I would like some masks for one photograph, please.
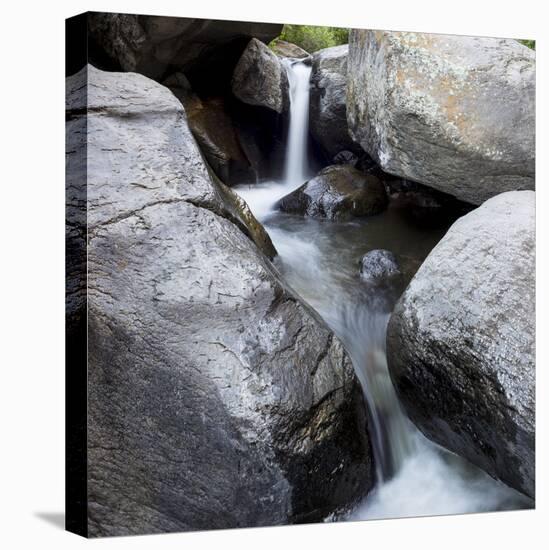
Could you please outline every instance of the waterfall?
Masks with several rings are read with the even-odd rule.
[[[343,342],[350,356],[357,375],[361,383],[370,413],[372,445],[375,459],[378,482],[382,483],[392,478],[401,468],[406,458],[412,452],[414,445],[414,428],[403,412],[391,381],[387,364],[385,344],[386,329],[390,314],[378,309],[375,297],[346,288],[347,302],[336,305],[337,316],[331,319],[330,325]],[[364,300],[369,301],[372,307],[364,307]],[[375,292],[384,293],[384,289],[379,289]]]
[[[318,312],[343,343],[350,356],[370,410],[370,435],[377,471],[377,487],[345,518],[359,519],[432,515],[521,508],[531,506],[522,496],[473,467],[465,461],[433,444],[422,435],[404,414],[389,375],[385,350],[386,327],[394,303],[403,289],[389,285],[371,286],[361,282],[358,275],[358,260],[366,252],[374,248],[386,248],[391,250],[403,261],[402,270],[410,276],[443,234],[428,234],[405,223],[390,209],[381,215],[348,223],[326,223],[278,212],[274,206],[278,200],[304,183],[311,175],[307,156],[310,67],[300,60],[283,60],[290,83],[290,118],[283,181],[273,181],[241,186],[236,189],[268,232],[279,254],[277,264],[287,283]]]
[[[307,157],[309,106],[309,95],[311,67],[303,62],[287,59],[283,60],[288,77],[290,89],[290,118],[285,160],[284,177],[287,184],[300,185],[310,176]]]

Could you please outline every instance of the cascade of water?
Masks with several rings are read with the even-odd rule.
[[[288,59],[283,59],[288,76],[290,88],[290,120],[286,151],[284,176],[287,183],[294,185],[301,185],[309,175],[308,171],[307,152],[309,111],[309,86],[311,67],[302,62]]]
[[[338,314],[330,324],[343,342],[350,356],[363,389],[370,413],[373,450],[375,454],[378,482],[386,481],[399,471],[404,461],[413,449],[414,441],[412,435],[415,429],[403,413],[389,375],[386,357],[385,342],[386,330],[389,314],[379,309],[380,303],[391,298],[368,296],[364,289],[355,290],[350,288],[347,291],[349,300],[337,305]],[[377,289],[376,292],[383,293],[384,289]],[[369,303],[369,307],[365,307],[365,300]]]

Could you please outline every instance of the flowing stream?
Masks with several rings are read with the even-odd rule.
[[[236,188],[268,232],[279,254],[276,261],[288,284],[320,314],[345,345],[361,383],[371,416],[371,434],[377,477],[376,486],[358,506],[332,519],[361,519],[450,514],[523,508],[532,506],[525,497],[488,476],[462,459],[427,440],[408,419],[401,408],[388,372],[385,350],[386,326],[394,304],[421,263],[446,230],[421,229],[407,221],[403,211],[391,206],[383,214],[346,223],[316,220],[285,214],[274,209],[275,202],[310,179],[307,154],[310,67],[301,62],[286,60],[291,96],[290,121],[283,181],[259,183]],[[397,256],[402,273],[400,277],[381,285],[367,284],[360,279],[358,262],[365,253],[376,248],[389,249]]]

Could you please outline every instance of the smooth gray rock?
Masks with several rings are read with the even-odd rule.
[[[94,48],[111,59],[125,71],[138,72],[155,79],[162,79],[171,68],[188,73],[209,66],[211,70],[216,67],[219,82],[219,70],[223,70],[223,65],[229,65],[228,70],[232,69],[248,40],[252,37],[267,43],[280,34],[283,25],[276,24],[198,19],[175,17],[104,13],[89,13],[88,18],[88,26],[92,45],[91,56],[95,55]]]
[[[311,55],[309,53],[300,47],[292,43],[280,39],[269,45],[275,54],[281,58],[301,59],[307,58]]]
[[[289,109],[289,85],[287,73],[279,58],[264,44],[258,40],[251,39],[236,66],[234,71],[231,85],[233,94],[240,100],[246,104],[264,107],[274,111],[280,114]]]
[[[397,390],[411,418],[426,435],[443,446],[463,456],[490,474],[529,496],[534,497],[535,462],[535,193],[530,191],[504,193],[487,201],[480,207],[455,222],[446,235],[429,255],[399,301],[389,322],[387,338],[388,365]]]
[[[347,121],[346,105],[347,70],[348,44],[320,50],[314,53],[313,58],[311,75],[309,125],[311,134],[323,149],[330,159],[342,150],[360,151],[360,146],[354,142],[349,133]]]
[[[333,165],[323,169],[313,178],[294,191],[279,200],[275,207],[282,211],[295,214],[299,214],[315,218],[325,218],[331,220],[346,220],[356,217],[375,215],[383,211],[387,206],[388,200],[383,183],[375,176],[365,174],[350,165]]]
[[[350,134],[380,165],[384,171],[422,183],[473,204],[480,204],[487,199],[505,191],[531,189],[535,187],[535,52],[515,40],[504,39],[378,31],[352,30],[350,35],[347,88],[347,114]]]
[[[360,275],[362,279],[371,282],[379,281],[379,280],[394,276],[400,273],[398,262],[394,254],[388,250],[376,249],[368,252],[361,258],[360,265]]]
[[[362,393],[348,357],[341,344],[323,323],[282,284],[274,267],[248,235],[264,246],[245,204],[209,174],[188,127],[183,106],[168,89],[138,74],[103,72],[88,66],[87,102],[81,93],[81,73],[68,79],[68,160],[85,146],[75,132],[87,121],[88,282],[88,519],[90,536],[131,534],[266,525],[319,519],[361,497],[373,484],[373,469]]]

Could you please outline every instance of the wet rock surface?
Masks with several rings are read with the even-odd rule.
[[[387,348],[389,369],[401,400],[413,421],[429,438],[469,460],[493,476],[529,496],[534,497],[535,374],[535,195],[531,190],[499,194],[456,222],[424,262],[396,306],[388,325]]]
[[[373,485],[373,469],[362,394],[348,356],[337,339],[308,307],[301,303],[279,280],[277,272],[260,249],[273,253],[272,245],[241,199],[209,174],[188,127],[184,108],[168,89],[140,75],[101,72],[88,65],[88,98],[81,94],[82,79],[74,77],[67,81],[69,134],[77,140],[69,143],[68,158],[83,146],[76,130],[87,117],[88,189],[88,326],[89,348],[88,381],[88,519],[90,536],[132,534],[264,525],[317,520],[357,499]]]
[[[364,280],[370,282],[374,282],[394,276],[400,273],[399,267],[397,259],[393,253],[387,250],[376,249],[365,254],[360,261],[360,277]]]
[[[331,220],[346,220],[356,217],[368,216],[378,214],[386,208],[388,201],[384,186],[377,177],[365,174],[350,165],[334,165],[323,169],[312,179],[291,193],[280,199],[276,206],[280,210],[290,213],[303,215],[315,218],[325,218]]]
[[[495,195],[512,190],[535,189],[535,53],[515,40],[504,39],[362,30],[351,30],[350,37],[347,78],[347,115],[350,134],[379,164],[384,171],[422,183],[473,204],[478,204]]]

